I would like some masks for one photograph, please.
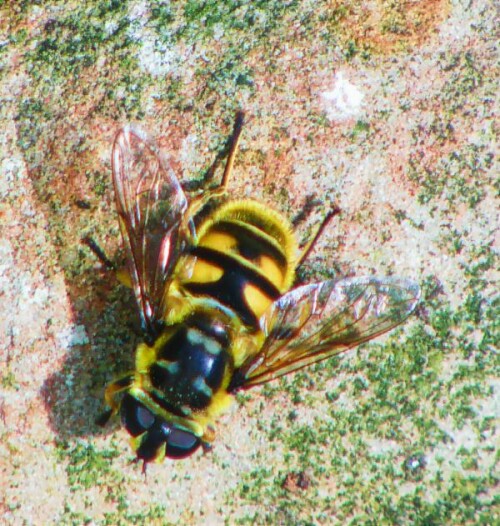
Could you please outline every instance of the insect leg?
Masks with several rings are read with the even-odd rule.
[[[119,282],[123,285],[129,288],[132,288],[132,284],[130,276],[126,269],[118,269],[114,262],[109,259],[99,245],[90,237],[87,236],[81,239],[82,243],[89,247],[90,249],[98,259],[106,268],[106,269],[114,271]]]
[[[335,207],[328,212],[322,221],[317,228],[315,233],[303,248],[301,254],[298,259],[296,267],[300,267],[313,249],[314,245],[319,238],[325,228],[332,218],[340,213],[340,208]]]
[[[101,248],[93,239],[88,236],[81,239],[82,243],[89,247],[89,248],[104,266],[109,270],[117,271],[116,265],[109,259]]]
[[[229,142],[229,151],[221,183],[217,186],[208,190],[201,195],[191,201],[188,212],[185,216],[194,217],[213,199],[221,198],[226,192],[229,179],[231,175],[244,121],[244,111],[238,111],[236,115],[232,133]],[[217,158],[210,170],[215,171],[216,162],[219,160]],[[189,229],[192,233],[194,229],[190,223]],[[210,176],[214,176],[212,172]]]
[[[238,139],[242,129],[244,113],[243,111],[239,111],[236,115],[233,127],[233,132],[215,158],[211,165],[200,179],[188,181],[183,181],[182,186],[185,191],[192,192],[205,188],[213,179],[216,171],[221,161],[228,155],[228,162],[227,160],[224,174],[229,177],[228,166],[229,159],[234,158],[234,154],[236,150]],[[225,184],[215,186],[224,186],[225,189]]]
[[[240,139],[242,129],[244,121],[244,111],[239,111],[236,115],[233,131],[231,139],[231,144],[225,168],[220,186],[222,193],[226,191],[227,184],[232,171],[233,166],[235,157],[238,147]]]
[[[205,432],[202,438],[202,445],[204,450],[206,451],[210,449],[211,447],[210,443],[211,444],[215,439],[216,435],[214,427],[212,425],[208,425],[205,430]]]
[[[117,403],[115,398],[117,394],[126,390],[129,389],[132,384],[134,379],[134,373],[130,373],[107,385],[105,392],[105,400],[110,409],[106,411],[97,419],[96,424],[104,427],[112,415],[117,413],[119,408],[119,403]]]

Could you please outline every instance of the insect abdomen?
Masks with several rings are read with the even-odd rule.
[[[296,247],[294,237],[287,222],[275,212],[254,201],[235,201],[223,206],[201,225],[198,234],[198,244],[191,249],[191,257],[197,258],[190,278],[182,283],[183,288],[192,295],[198,297],[208,297],[216,300],[236,313],[246,326],[256,327],[260,317],[270,304],[290,288],[294,278],[294,268]]]

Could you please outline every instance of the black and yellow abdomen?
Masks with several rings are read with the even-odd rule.
[[[246,200],[230,202],[222,206],[201,225],[198,231],[198,242],[190,251],[188,258],[194,260],[186,266],[193,269],[187,279],[180,279],[181,287],[190,295],[198,299],[206,298],[215,300],[238,316],[242,323],[249,328],[257,328],[258,320],[267,307],[291,287],[295,274],[296,242],[290,227],[283,217],[258,202]]]

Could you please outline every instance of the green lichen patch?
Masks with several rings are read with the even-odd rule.
[[[493,123],[493,104],[496,87],[486,75],[484,61],[480,61],[471,50],[461,53],[444,53],[439,56],[437,66],[441,68],[443,73],[443,89],[434,104],[439,104],[440,112],[435,113],[431,123],[420,124],[412,130],[413,151],[410,156],[407,170],[409,178],[419,184],[419,202],[426,204],[437,199],[443,199],[452,210],[462,203],[473,209],[484,198],[495,183],[495,179],[493,175],[495,127]],[[473,116],[482,118],[480,127],[476,127]],[[421,106],[425,110],[426,101]]]
[[[110,483],[119,483],[122,478],[119,473],[114,470],[112,466],[112,459],[119,457],[119,451],[115,445],[105,450],[99,450],[94,445],[89,443],[77,442],[73,444],[66,442],[59,442],[57,449],[59,460],[64,460],[68,461],[66,468],[69,486],[72,491],[77,491],[82,489],[87,490],[95,486],[106,482]]]

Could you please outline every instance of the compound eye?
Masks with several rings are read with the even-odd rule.
[[[122,400],[120,412],[121,412],[121,419],[124,426],[130,434],[135,437],[142,434],[150,428],[155,423],[155,416],[141,403],[129,394],[125,394]]]
[[[136,412],[137,420],[140,426],[141,426],[145,429],[149,429],[153,425],[155,418],[151,412],[146,408],[142,406],[138,406]]]
[[[201,440],[192,433],[187,431],[172,427],[168,436],[166,444],[166,456],[173,459],[181,459],[191,455],[196,451],[201,444]]]

